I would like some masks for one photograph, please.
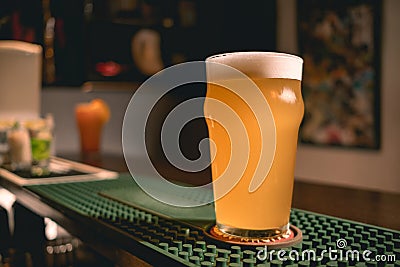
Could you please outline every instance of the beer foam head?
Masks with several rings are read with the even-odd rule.
[[[226,53],[213,56],[206,59],[206,62],[223,64],[234,68],[251,77],[268,78],[282,78],[302,80],[302,73],[303,59],[297,56],[289,54],[273,52],[234,52],[230,53]]]

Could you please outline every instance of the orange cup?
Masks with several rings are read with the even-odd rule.
[[[95,99],[88,103],[81,103],[76,105],[75,110],[75,115],[78,128],[79,132],[80,140],[81,152],[85,153],[90,152],[99,152],[100,150],[102,132],[104,126],[108,121],[110,117],[110,113],[108,105],[104,101],[100,99]]]

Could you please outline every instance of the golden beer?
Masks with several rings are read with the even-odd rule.
[[[204,109],[209,134],[214,195],[218,196],[215,201],[215,207],[217,226],[222,232],[238,236],[257,237],[271,237],[285,233],[288,229],[293,187],[298,131],[303,115],[304,107],[301,92],[301,78],[302,60],[297,57],[285,54],[261,52],[239,52],[225,55],[222,59],[222,63],[235,68],[247,75],[258,88],[261,93],[243,95],[241,89],[246,91],[249,84],[248,78],[229,75],[228,79],[224,81],[224,71],[209,79]],[[265,129],[257,118],[257,109],[251,104],[261,97],[267,102],[265,112],[269,111],[273,123]],[[224,174],[229,173],[241,173],[240,180],[228,191],[224,183],[215,183],[219,179],[230,179]],[[264,171],[265,176],[260,185],[253,192],[249,187],[256,174],[257,168],[270,168]],[[244,171],[240,169],[243,164],[234,155],[243,151],[247,161]],[[265,162],[260,161],[262,152],[270,156],[270,166]],[[258,61],[262,61],[266,68],[275,68],[273,72],[263,71]],[[223,113],[233,112],[238,118],[234,121]],[[246,57],[243,66],[241,64],[241,57]],[[220,57],[210,59],[214,62],[218,62]],[[277,68],[273,61],[280,61]],[[292,64],[292,67],[285,68],[285,64]],[[272,135],[263,133],[272,131]],[[208,77],[212,75],[209,68]],[[257,67],[253,67],[252,60]],[[272,63],[267,62],[272,58]]]

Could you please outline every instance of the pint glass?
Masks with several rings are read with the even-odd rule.
[[[211,166],[215,201],[216,227],[224,234],[248,238],[274,238],[286,234],[289,230],[289,223],[294,177],[294,171],[299,127],[304,113],[304,106],[301,93],[301,85],[303,60],[299,57],[283,53],[267,52],[235,52],[213,56],[206,59],[207,81],[207,91],[204,107],[210,142]]]

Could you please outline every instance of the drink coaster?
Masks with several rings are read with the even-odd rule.
[[[234,235],[227,234],[219,230],[217,226],[213,225],[206,233],[208,236],[216,240],[234,244],[238,245],[255,246],[266,246],[275,248],[279,248],[292,246],[302,241],[302,233],[300,229],[295,226],[291,225],[287,232],[281,235],[272,237],[260,238],[246,237],[242,237]]]

